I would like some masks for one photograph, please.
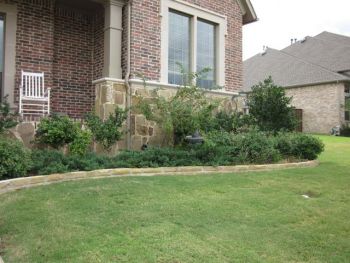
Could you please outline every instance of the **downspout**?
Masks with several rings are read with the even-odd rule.
[[[127,62],[126,60],[127,68],[125,78],[126,93],[127,121],[126,123],[127,127],[127,149],[130,150],[131,148],[131,114],[132,98],[132,94],[130,82],[131,68],[131,11],[132,1],[134,0],[129,0],[127,6],[127,26],[128,30],[127,35]]]

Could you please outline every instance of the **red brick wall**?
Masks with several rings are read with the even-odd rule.
[[[21,70],[36,72],[45,72],[45,84],[52,88],[51,103],[53,112],[65,113],[75,118],[80,118],[93,109],[95,92],[91,81],[102,77],[104,35],[103,37],[104,15],[103,7],[94,11],[94,13],[62,7],[55,6],[51,0],[19,0],[11,2],[17,3],[18,15],[16,52],[16,88],[15,93],[18,97],[18,88],[20,84]]]
[[[161,44],[161,35],[160,0],[139,0],[133,1],[132,26],[131,69],[132,73],[142,73],[148,78],[154,80],[160,80]],[[226,68],[221,70],[225,70],[226,76],[226,90],[235,91],[241,88],[242,84],[242,15],[239,6],[235,0],[186,0],[189,2],[221,14],[227,16],[228,22],[228,35],[226,38]]]
[[[36,2],[29,0],[24,0],[20,1],[17,1],[17,11],[18,11],[17,27],[16,58],[16,76],[15,95],[18,95],[19,87],[21,79],[21,70],[36,72],[45,72],[45,82],[48,87],[52,87],[53,65],[53,50],[54,12],[54,7],[51,1],[47,0],[36,1]]]

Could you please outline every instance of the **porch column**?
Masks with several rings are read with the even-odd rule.
[[[104,77],[120,79],[122,78],[122,65],[121,67],[122,59],[122,8],[124,4],[124,0],[105,0],[105,17],[104,40],[104,64],[103,75]]]

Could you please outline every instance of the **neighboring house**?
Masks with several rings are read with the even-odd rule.
[[[104,119],[116,106],[129,107],[136,100],[131,96],[139,94],[151,96],[141,88],[143,82],[135,77],[141,74],[148,80],[148,86],[159,87],[173,91],[181,81],[181,73],[177,63],[182,64],[185,69],[191,71],[199,71],[207,66],[213,69],[205,78],[199,80],[198,84],[204,88],[215,86],[222,86],[223,90],[212,93],[221,96],[230,96],[241,88],[243,83],[242,46],[242,25],[253,22],[257,19],[253,8],[249,0],[135,0],[131,1],[117,0],[0,0],[0,50],[1,90],[1,98],[8,94],[11,105],[18,107],[19,89],[21,81],[21,71],[38,73],[45,72],[45,85],[51,88],[50,106],[52,112],[64,113],[74,118],[81,118],[93,109]],[[133,115],[128,118],[128,144],[134,143],[133,148],[139,148],[139,144],[147,142],[154,137],[154,128],[139,116]]]
[[[271,76],[276,84],[285,88],[287,95],[293,97],[292,105],[303,111],[303,131],[307,132],[322,133],[329,133],[332,128],[350,121],[350,115],[348,109],[345,108],[345,101],[350,99],[350,37],[335,34],[327,32],[324,32],[314,37],[308,37],[289,46],[282,50],[278,50],[267,48],[264,52],[244,61],[244,91],[249,92],[252,86]]]

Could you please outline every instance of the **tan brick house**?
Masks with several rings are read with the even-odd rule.
[[[347,123],[350,123],[350,113],[348,109],[344,107],[346,102],[350,100],[350,37],[335,34],[327,32],[324,32],[314,37],[307,37],[300,41],[294,43],[282,50],[277,50],[269,48],[264,52],[244,61],[244,91],[249,92],[252,86],[257,84],[271,75],[275,83],[285,88],[288,96],[293,97],[292,105],[303,111],[303,131],[313,133],[329,133],[333,127]]]
[[[204,89],[216,85],[223,89],[212,92],[220,96],[231,96],[242,87],[242,25],[252,22],[257,19],[253,8],[249,0],[92,0],[0,0],[0,20],[1,98],[8,94],[11,105],[16,109],[19,101],[19,88],[21,84],[21,72],[43,72],[45,76],[45,85],[51,88],[50,103],[51,111],[63,113],[75,118],[82,118],[84,114],[94,109],[102,117],[107,116],[116,105],[124,107],[132,105],[133,100],[132,95],[146,91],[140,91],[141,81],[136,77],[141,73],[147,78],[149,87],[162,87],[173,92],[180,83],[178,63],[182,64],[186,70],[197,71],[209,66],[213,71],[198,82]],[[129,116],[128,124],[129,136],[129,147],[132,141],[144,141],[154,136],[153,132],[137,136],[137,131],[130,130],[141,125],[132,122],[138,121],[144,124],[145,120],[137,116]]]

